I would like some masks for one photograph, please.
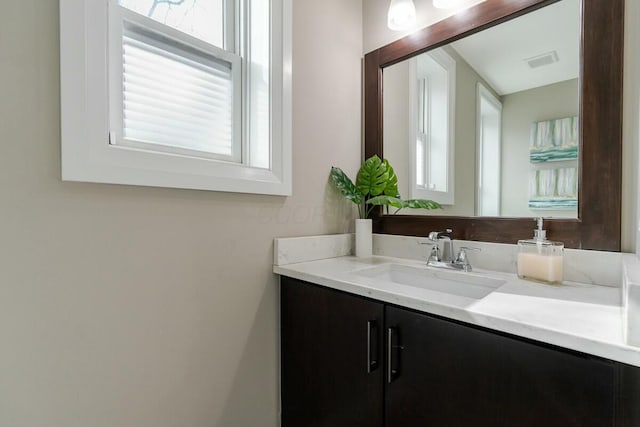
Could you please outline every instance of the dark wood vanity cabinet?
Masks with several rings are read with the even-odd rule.
[[[598,427],[613,426],[614,401],[615,363],[553,349],[395,307],[386,307],[386,327],[397,331],[398,338],[393,343],[399,358],[397,378],[386,384],[386,425],[397,427],[421,426],[476,427],[500,426],[537,427]]]
[[[282,399],[282,427],[362,427],[375,426],[398,427],[561,427],[640,427],[640,369],[614,362],[447,320],[289,278],[281,277]]]
[[[382,343],[384,304],[282,277],[281,285],[281,372],[282,426],[315,427],[383,427],[383,376]]]

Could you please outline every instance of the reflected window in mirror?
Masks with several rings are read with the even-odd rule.
[[[477,88],[477,133],[476,137],[478,162],[477,167],[478,174],[477,179],[477,205],[476,209],[479,216],[500,216],[501,196],[501,177],[500,170],[502,133],[502,102],[486,86],[478,81]]]
[[[410,198],[430,199],[445,205],[454,204],[454,178],[455,174],[452,154],[454,147],[456,61],[442,49],[437,49],[409,60],[409,69],[410,138],[413,142],[410,153],[410,180],[412,184],[409,192]]]

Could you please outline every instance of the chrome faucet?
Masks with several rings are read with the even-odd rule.
[[[428,236],[428,243],[433,245],[430,255],[427,261],[427,266],[431,267],[461,270],[466,272],[473,271],[468,259],[467,251],[472,250],[479,251],[481,249],[469,247],[461,247],[457,255],[454,258],[454,248],[452,234],[452,229],[447,229],[443,232],[430,232]],[[444,242],[442,252],[440,249],[439,244],[440,240]]]
[[[443,243],[442,255],[437,257],[437,261],[444,262],[452,262],[454,259],[454,251],[452,233],[453,229],[447,229],[443,232],[431,232],[428,237],[430,241],[435,242],[434,248],[438,248],[435,252],[439,252],[439,248],[438,245],[441,240],[445,243]]]

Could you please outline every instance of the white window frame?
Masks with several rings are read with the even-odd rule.
[[[243,164],[187,155],[183,153],[169,153],[128,146],[109,144],[110,129],[109,84],[109,4],[107,0],[60,0],[60,23],[62,180],[92,182],[263,194],[292,195],[291,104],[291,0],[272,0],[271,11],[270,107],[271,117],[270,169],[253,167]]]
[[[483,181],[484,169],[485,165],[484,156],[485,150],[483,144],[483,113],[481,105],[483,99],[494,107],[500,112],[498,128],[498,138],[501,143],[502,137],[502,102],[482,83],[478,81],[476,95],[476,141],[477,163],[476,168],[477,172],[476,183],[477,181],[476,212],[478,216],[486,216],[483,212],[483,193],[485,184]],[[497,149],[498,167],[498,186],[497,190],[498,196],[498,212],[496,216],[500,216],[502,209],[501,193],[502,175],[501,177],[502,167],[501,163],[502,155],[502,147],[500,142]]]
[[[410,183],[409,192],[411,198],[430,199],[444,205],[453,205],[455,201],[455,119],[456,97],[456,60],[440,48],[426,53],[446,70],[448,82],[447,88],[448,110],[447,174],[447,191],[434,191],[417,185],[417,153],[416,144],[418,136],[419,114],[419,97],[418,90],[420,77],[417,71],[417,58],[411,58],[409,65],[409,94],[410,130],[409,134],[410,142],[409,158],[410,170]],[[425,170],[428,167],[425,154],[424,164]]]
[[[241,56],[210,45],[177,30],[122,7],[116,5],[116,1],[110,1],[109,6],[109,57],[117,60],[109,61],[110,73],[109,87],[110,95],[110,126],[109,143],[144,150],[198,157],[202,157],[238,163],[242,163],[242,106],[247,97],[243,100]],[[128,27],[139,39],[143,39],[148,43],[167,51],[171,51],[182,57],[187,57],[199,63],[206,63],[212,60],[221,60],[231,65],[234,97],[233,104],[233,153],[229,156],[170,146],[129,139],[122,135],[124,109],[122,109],[124,88],[123,79],[124,65],[122,60],[123,54],[122,36],[126,33]],[[182,47],[176,48],[166,42],[172,40]],[[150,36],[142,33],[155,34]],[[193,50],[189,53],[186,49]]]

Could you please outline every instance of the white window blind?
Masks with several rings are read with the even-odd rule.
[[[239,137],[234,121],[234,111],[239,111],[236,105],[234,74],[236,65],[233,60],[227,60],[201,52],[131,23],[124,23],[122,39],[122,125],[124,145],[153,144],[154,149],[163,149],[173,152],[188,154],[193,151],[216,158],[233,161],[240,161],[240,144],[234,143]],[[221,52],[221,56],[230,54]]]

